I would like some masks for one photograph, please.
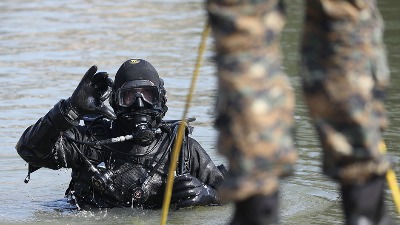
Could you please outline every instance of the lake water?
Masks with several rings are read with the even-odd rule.
[[[181,1],[177,0],[135,1],[120,0],[110,1],[72,0],[68,1],[36,0],[1,0],[0,5],[0,190],[1,201],[0,210],[0,224],[159,224],[161,210],[117,209],[86,211],[75,211],[67,204],[63,196],[70,180],[70,170],[64,169],[56,171],[42,169],[32,174],[29,184],[23,182],[27,172],[27,165],[17,154],[14,147],[24,129],[42,116],[60,99],[69,97],[90,65],[96,64],[100,71],[107,71],[113,77],[121,63],[130,58],[145,58],[155,66],[166,83],[169,111],[165,119],[179,119],[182,114],[205,18],[205,13],[202,0]],[[342,224],[342,213],[336,185],[321,174],[320,164],[321,150],[301,96],[297,69],[298,55],[297,49],[302,17],[302,0],[289,0],[288,5],[288,23],[283,34],[282,45],[285,57],[285,69],[290,76],[296,91],[297,101],[295,117],[297,126],[296,137],[300,156],[294,176],[282,181],[282,193],[281,218],[282,224]],[[392,74],[392,80],[386,103],[389,112],[391,124],[389,129],[384,134],[392,160],[396,166],[399,162],[400,130],[400,0],[380,0],[379,5],[386,23],[385,37]],[[213,127],[214,113],[213,109],[216,86],[215,71],[212,61],[212,40],[208,39],[208,45],[189,116],[197,118],[193,135],[205,148],[217,164],[227,162],[217,153],[215,145],[216,132]],[[232,204],[219,207],[201,207],[171,211],[167,224],[227,224],[232,213]],[[388,191],[386,200],[389,211],[396,223],[400,223]],[[399,175],[400,170],[394,167]]]

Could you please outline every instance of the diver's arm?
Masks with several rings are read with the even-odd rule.
[[[72,128],[78,124],[78,121],[70,118],[65,111],[68,110],[67,101],[61,100],[43,117],[38,120],[35,124],[27,128],[16,145],[16,149],[19,155],[28,163],[38,167],[47,167],[53,169],[58,169],[62,167],[72,167],[79,158],[79,154],[71,149],[71,144],[61,136],[64,132],[73,137],[81,136],[77,128]]]
[[[224,176],[222,172],[213,162],[210,157],[200,144],[194,139],[189,137],[188,139],[189,143],[189,151],[191,152],[190,165],[190,174],[197,178],[205,184],[215,189],[217,189],[222,184],[224,180]]]
[[[62,134],[65,133],[75,139],[82,140],[86,137],[79,132],[79,119],[88,114],[98,114],[103,115],[111,119],[115,119],[116,115],[113,111],[103,104],[104,100],[107,99],[112,81],[106,72],[97,72],[97,66],[92,66],[85,74],[69,99],[63,100],[58,103],[42,118],[37,121],[37,123],[29,127],[24,133],[17,144],[16,148],[21,157],[30,164],[37,167],[46,167],[56,169],[63,167],[74,167],[78,160],[81,152],[78,147],[74,142],[65,139]]]

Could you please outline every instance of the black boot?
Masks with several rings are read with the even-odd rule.
[[[259,195],[253,196],[240,202],[236,202],[235,207],[235,212],[234,217],[230,225],[257,225],[278,224],[279,202],[279,196],[277,192],[273,194],[268,196]]]
[[[376,177],[366,183],[362,185],[342,185],[341,192],[342,192],[344,213],[345,215],[346,225],[392,225],[392,223],[386,214],[384,204],[384,186],[385,182],[384,177]]]

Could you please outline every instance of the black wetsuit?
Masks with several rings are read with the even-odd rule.
[[[35,124],[27,128],[17,144],[16,148],[21,157],[33,168],[47,167],[51,169],[72,168],[72,180],[66,193],[72,196],[78,206],[107,207],[120,207],[138,205],[149,208],[156,208],[161,207],[168,170],[171,148],[175,135],[176,124],[163,122],[153,143],[145,147],[137,145],[130,141],[99,145],[90,145],[86,143],[117,137],[122,135],[115,123],[105,119],[87,122],[83,125],[78,125],[61,114],[62,100],[42,118]],[[182,150],[177,169],[177,174],[188,173],[216,190],[223,182],[223,175],[218,167],[216,167],[206,152],[197,141],[185,135]],[[91,168],[97,168],[97,175]]]

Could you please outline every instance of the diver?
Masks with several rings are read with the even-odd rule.
[[[95,208],[129,207],[160,208],[162,204],[172,147],[176,138],[178,125],[183,122],[178,120],[166,121],[163,118],[168,109],[166,92],[163,81],[156,70],[148,61],[141,59],[131,59],[124,62],[118,70],[113,81],[106,72],[97,72],[97,67],[93,66],[88,70],[69,99],[59,101],[47,114],[25,130],[16,146],[17,153],[30,165],[26,183],[30,180],[30,173],[42,167],[53,169],[72,168],[71,179],[66,195],[72,204],[76,205],[78,209]],[[172,196],[172,202],[177,208],[202,205],[221,205],[217,190],[223,181],[226,168],[222,165],[216,166],[206,152],[198,142],[189,136],[193,129],[188,120],[177,167]],[[103,103],[108,99],[113,111]]]

